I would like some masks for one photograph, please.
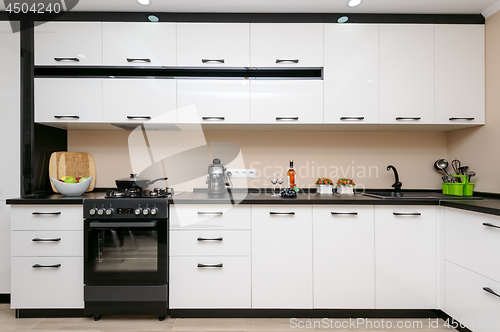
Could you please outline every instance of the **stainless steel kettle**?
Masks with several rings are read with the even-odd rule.
[[[227,172],[226,174],[227,169],[222,165],[220,159],[215,158],[212,163],[208,168],[208,175],[207,179],[208,189],[208,194],[213,195],[218,195],[227,193],[227,186],[229,185],[228,181]]]

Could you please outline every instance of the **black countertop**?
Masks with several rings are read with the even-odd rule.
[[[441,201],[440,205],[454,208],[476,212],[500,216],[500,199],[485,199],[477,201],[465,201],[461,200],[451,201]]]

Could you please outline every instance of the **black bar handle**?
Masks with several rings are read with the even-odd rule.
[[[396,117],[396,120],[421,120],[421,117]]]
[[[484,226],[496,228],[500,229],[500,226],[495,225],[490,223],[483,223]]]
[[[32,215],[61,215],[61,212],[33,212]]]
[[[225,60],[223,59],[202,59],[202,63],[216,62],[221,63],[225,63]]]
[[[202,211],[198,211],[197,214],[200,215],[223,215],[223,212],[218,212]]]
[[[58,62],[70,61],[73,62],[79,62],[80,60],[79,58],[73,57],[55,57],[54,60]]]
[[[356,212],[331,212],[332,215],[358,215],[358,213]]]
[[[299,120],[299,117],[276,117],[276,120],[279,121],[283,121],[292,120],[294,121]]]
[[[61,241],[61,238],[33,238],[32,241],[35,242],[56,242]]]
[[[270,212],[270,215],[295,215],[295,212]]]
[[[393,212],[393,215],[396,216],[420,216],[423,215],[419,212],[417,212],[405,213]]]
[[[94,222],[90,222],[89,227],[94,228],[152,228],[156,227],[157,223],[157,221],[144,222],[100,222],[96,221]]]
[[[198,236],[197,241],[223,241],[223,237],[213,238],[205,238],[199,237]]]
[[[340,120],[363,120],[366,118],[362,116],[360,117],[341,117]]]
[[[35,264],[31,267],[34,268],[57,268],[61,267],[61,264],[47,265]]]
[[[213,120],[224,121],[225,119],[225,117],[207,116],[209,117],[202,117],[202,120]]]
[[[449,119],[450,121],[459,120],[465,120],[472,121],[476,119],[473,117],[450,117]]]
[[[129,63],[132,62],[145,62],[149,63],[152,61],[148,58],[127,58],[127,60]]]
[[[491,289],[487,287],[483,287],[483,290],[489,293],[498,297],[500,297],[500,295]]]
[[[216,264],[204,264],[198,263],[197,266],[199,268],[222,268],[223,266],[223,264],[222,263]]]
[[[276,63],[289,63],[287,62],[295,63],[295,64],[299,63],[299,59],[276,59]]]
[[[74,119],[78,119],[81,117],[77,115],[54,115],[54,118],[58,119],[69,118]]]
[[[146,116],[136,115],[138,116],[134,115],[127,115],[127,119],[149,119],[147,120],[151,119],[151,116],[145,115]]]

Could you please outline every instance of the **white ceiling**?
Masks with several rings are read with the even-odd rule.
[[[152,0],[149,6],[140,5],[136,0],[80,0],[78,4],[73,10],[78,11],[110,11],[151,12],[218,12],[291,13],[295,12],[312,13],[326,13],[330,12],[341,13],[401,13],[424,14],[472,14],[486,13],[500,9],[500,0],[364,0],[360,6],[353,8],[347,6],[347,0]],[[0,5],[0,10],[5,10],[3,0]]]

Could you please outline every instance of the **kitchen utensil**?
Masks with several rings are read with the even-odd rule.
[[[466,173],[467,179],[468,177],[468,182],[470,183],[472,177],[477,175],[476,174],[474,171],[469,171]]]
[[[460,171],[462,175],[466,175],[469,168],[468,166],[463,166],[459,168]]]
[[[220,159],[215,158],[212,163],[208,168],[208,175],[207,179],[208,189],[208,194],[213,195],[218,195],[227,193],[227,188],[229,180],[226,173],[227,169],[221,163]]]
[[[442,180],[446,183],[455,183],[458,181],[446,171],[446,169],[448,166],[448,161],[444,159],[438,159],[434,164],[434,168],[445,173],[445,179]],[[446,178],[446,182],[445,180]]]
[[[117,188],[122,189],[139,188],[144,189],[156,182],[162,180],[167,180],[168,178],[169,177],[165,177],[152,180],[147,179],[143,178],[137,176],[137,174],[130,174],[130,177],[116,180],[115,181]]]
[[[461,165],[461,164],[460,160],[456,159],[455,159],[451,162],[453,170],[455,171],[456,175],[464,175],[460,173]]]
[[[86,181],[79,183],[65,183],[53,178],[51,178],[51,182],[55,187],[58,191],[60,193],[65,196],[80,196],[87,191],[87,190],[92,182],[93,178],[89,177]]]
[[[86,192],[89,192],[93,190],[95,186],[96,176],[96,170],[94,158],[91,154],[82,152],[53,152],[49,161],[49,177],[56,179],[66,176],[83,177],[92,177],[92,181]],[[57,188],[51,183],[54,192],[58,192]]]

